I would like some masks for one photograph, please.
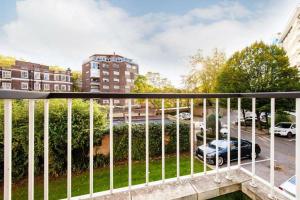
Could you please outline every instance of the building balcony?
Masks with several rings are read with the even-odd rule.
[[[17,125],[14,120],[14,109],[21,109],[13,104],[14,100],[23,100],[27,102],[25,109],[28,117],[28,132],[26,136],[28,140],[28,171],[26,175],[28,199],[34,200],[38,182],[43,182],[42,199],[49,199],[52,194],[49,188],[49,184],[51,180],[49,167],[53,162],[50,157],[53,152],[49,150],[55,146],[55,150],[64,153],[66,160],[66,175],[61,175],[60,179],[65,179],[66,185],[64,194],[66,199],[144,199],[211,199],[238,191],[243,193],[252,199],[300,199],[300,137],[295,138],[295,156],[287,158],[297,165],[294,174],[296,174],[295,196],[280,189],[275,181],[276,175],[276,162],[275,157],[277,150],[275,146],[275,99],[294,99],[296,110],[296,127],[295,134],[300,136],[300,92],[259,93],[209,94],[134,94],[89,92],[91,93],[75,93],[69,92],[59,93],[0,90],[0,97],[3,101],[3,130],[4,139],[3,146],[4,150],[3,185],[3,199],[8,200],[12,199],[12,194],[21,184],[15,184],[12,178],[15,165],[11,164],[15,157],[11,155],[14,149],[12,136]],[[65,126],[66,145],[58,146],[51,142],[49,133],[56,133],[52,126],[57,113],[50,112],[55,107],[50,103],[59,99],[65,102],[65,111],[66,120],[58,119],[58,125]],[[256,127],[256,103],[261,99],[269,99],[270,107],[270,134],[263,141]],[[97,100],[105,99],[109,101],[107,108],[107,122],[108,130],[106,139],[99,143],[109,146],[106,150],[101,147],[96,147],[94,139],[99,136],[98,122],[95,117],[99,116],[99,107],[95,107]],[[215,113],[215,129],[219,130],[218,120],[221,115],[221,108],[223,104],[223,116],[226,120],[227,134],[221,137],[217,131],[215,135],[213,152],[208,152],[209,142],[207,115],[209,110]],[[114,125],[114,100],[121,100],[128,102],[126,113],[126,137],[119,139],[120,135],[114,132],[119,129]],[[77,159],[74,155],[74,149],[77,144],[83,142],[84,138],[88,141],[88,151],[82,154],[88,158],[86,175],[75,174],[72,162]],[[140,118],[143,122],[143,131],[134,128],[132,101],[144,99],[145,114]],[[150,102],[155,99],[161,100],[159,129],[153,132],[149,115]],[[246,131],[242,127],[242,104],[247,98],[252,105],[251,129]],[[34,155],[41,150],[35,147],[37,134],[42,134],[44,153],[39,155],[43,170],[35,171],[39,166],[34,166],[38,162]],[[80,120],[78,114],[83,112],[84,106],[78,106],[79,99],[89,106],[85,116],[89,128],[79,127]],[[175,106],[174,110],[176,114],[173,121],[166,119],[166,100],[172,100]],[[100,159],[106,160],[108,166],[98,169],[94,167],[97,161],[94,157],[98,151],[108,156]],[[182,99],[186,100],[190,115],[186,120],[180,118],[180,103]],[[269,143],[267,147],[261,147],[261,151],[268,154],[268,159],[262,161],[257,158],[259,153],[255,144],[262,142]],[[160,150],[160,155],[154,159],[160,164],[154,166],[151,157],[154,149],[150,149],[153,139],[159,142],[155,147]],[[137,145],[144,153],[145,157],[140,160],[143,164],[141,169],[137,167],[136,149]],[[195,117],[196,107],[195,102],[201,100],[201,119]],[[248,144],[248,154],[244,154],[244,146],[245,136],[251,138]],[[124,169],[127,176],[124,187],[116,177],[124,175]],[[102,186],[97,184],[99,180],[104,179],[108,183],[100,192],[97,188]],[[200,140],[197,135],[197,125],[200,121],[203,132]],[[267,173],[260,170],[261,162],[266,162],[269,169]],[[237,126],[231,122],[233,112],[237,113],[236,118]],[[85,193],[79,195],[76,191],[85,186],[87,182]],[[93,176],[100,171],[106,171],[108,176]],[[126,140],[126,144],[121,147],[113,141],[119,141]],[[120,159],[116,153],[125,152],[125,159]],[[198,151],[199,147],[198,142],[203,144],[202,155]],[[41,115],[43,123],[42,131],[36,132],[42,125],[36,123],[41,121]],[[135,140],[137,136],[144,139],[145,144]],[[80,176],[80,181],[73,185],[73,181]],[[225,155],[221,154],[224,149],[230,149]],[[221,145],[220,140],[227,142],[225,147]],[[153,179],[153,174],[158,172],[159,176]],[[36,176],[43,176],[36,183]],[[244,163],[244,157],[248,157],[248,163]],[[168,158],[174,158],[171,166]],[[36,114],[38,109],[42,110],[42,114]],[[287,143],[286,148],[290,147],[293,143]],[[63,112],[63,107],[59,107],[58,111]],[[114,163],[117,159],[121,160],[119,164]],[[209,109],[208,100],[213,106]],[[185,132],[180,126],[186,126]],[[140,170],[139,174],[135,174],[135,170]],[[175,128],[167,128],[172,124]],[[183,153],[187,159],[182,158]],[[80,131],[75,132],[75,128]]]

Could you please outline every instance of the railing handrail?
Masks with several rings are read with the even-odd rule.
[[[84,99],[97,98],[102,98],[107,99],[111,98],[120,99],[130,99],[134,98],[139,99],[146,99],[144,98],[152,99],[156,99],[163,98],[167,99],[198,98],[300,98],[300,91],[280,92],[268,92],[246,93],[113,93],[105,92],[107,93],[95,92],[42,92],[30,91],[8,90],[0,90],[0,99],[48,99],[71,98],[75,99],[78,98]]]

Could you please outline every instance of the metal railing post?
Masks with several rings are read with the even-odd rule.
[[[221,181],[219,177],[219,112],[218,114],[219,110],[219,100],[220,99],[216,98],[216,103],[215,120],[215,130],[216,138],[215,142],[216,141],[215,145],[216,147],[216,156],[215,163],[216,175],[214,181],[217,183],[221,183]]]
[[[230,122],[230,113],[231,115],[230,108],[230,98],[227,98],[227,130],[228,128],[227,139],[228,143],[227,144],[227,171],[228,169],[226,179],[231,180],[232,180],[232,178],[230,174],[230,168],[231,154],[230,156],[231,148],[231,132],[230,127],[231,129]]]
[[[179,99],[177,99],[176,102],[176,161],[177,165],[176,163],[177,169],[177,181],[179,180],[180,176],[180,140],[179,135],[180,137],[179,132],[180,125],[179,118]]]
[[[4,194],[3,199],[11,200],[12,196],[12,101],[13,100],[8,99],[4,100]]]
[[[241,166],[241,98],[238,98],[238,168],[242,167]]]
[[[113,193],[114,184],[113,167],[113,99],[110,98],[109,103],[110,101],[109,108],[109,139],[110,137],[109,143],[110,159],[110,193]]]
[[[34,198],[34,120],[35,100],[29,100],[29,142],[28,146],[29,150],[28,155],[28,200],[33,200]]]
[[[50,100],[46,99],[44,101],[44,200],[48,200],[49,194],[48,192],[49,188],[49,150],[49,101]]]
[[[194,145],[194,133],[193,114],[194,116],[193,112],[193,108],[194,104],[193,103],[193,99],[190,99],[190,117],[191,115],[190,122],[190,156],[191,162],[190,160],[191,166],[191,177],[193,177],[194,171],[194,151],[193,153]]]
[[[296,199],[300,199],[300,147],[299,149],[300,141],[300,107],[300,98],[296,98],[296,146],[295,144],[296,150]]]
[[[165,113],[164,106],[164,99],[162,99],[162,180],[164,184],[165,178],[165,115],[164,111]]]
[[[206,99],[203,99],[203,127],[204,125],[203,130],[204,128],[203,133],[203,139],[204,151],[203,155],[204,153],[203,157],[204,163],[204,172],[206,175],[207,169],[206,153],[206,147],[207,149],[206,144],[207,146],[206,141],[207,143],[206,138],[206,117],[207,113],[206,108]]]
[[[67,99],[68,108],[67,119],[67,199],[71,199],[71,184],[72,184],[71,180],[72,172],[71,173],[72,167],[72,99]]]
[[[269,195],[269,198],[273,199],[274,197],[274,163],[274,136],[275,118],[275,99],[273,98],[271,98],[271,118],[270,135],[270,179],[271,191]],[[267,115],[266,117],[268,117]]]
[[[128,159],[128,183],[129,191],[131,191],[132,181],[132,108],[131,103],[132,105],[131,99],[128,99],[128,146],[129,150]]]
[[[255,161],[256,157],[255,146],[255,141],[256,143],[255,139],[256,127],[256,122],[255,124],[256,120],[256,99],[254,98],[252,98],[252,151],[251,155],[252,161],[252,179],[250,185],[253,187],[257,187],[255,180],[255,163],[256,165]]]
[[[149,101],[150,100],[146,99],[146,110],[145,123],[146,143],[146,185],[150,184],[149,183]]]
[[[93,195],[93,145],[94,123],[93,124],[94,119],[93,114],[94,116],[94,106],[93,99],[90,99],[90,107],[89,114],[90,120],[89,118],[90,124],[90,135],[89,139],[91,140],[89,142],[90,148],[89,162],[90,166],[89,164],[90,175],[89,173],[90,179],[90,197],[94,196]]]

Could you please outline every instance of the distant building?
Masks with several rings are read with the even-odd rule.
[[[8,89],[30,91],[43,91],[47,92],[53,91],[57,92],[62,91],[72,91],[71,74],[71,69],[64,70],[60,69],[51,69],[51,67],[45,65],[17,60],[16,59],[15,64],[8,67],[0,66],[0,78],[1,89]]]
[[[83,63],[82,68],[82,91],[87,92],[102,92],[125,93],[130,93],[134,86],[134,81],[139,71],[138,65],[132,60],[119,55],[113,54],[96,54],[91,56]],[[116,104],[123,104],[126,102],[123,100],[119,100],[115,99],[114,102]],[[110,103],[108,99],[101,100],[104,105]]]
[[[281,35],[279,39],[279,42],[286,51],[289,58],[290,63],[292,66],[296,66],[300,67],[300,7],[297,7],[295,11],[288,22],[288,23]]]
[[[168,86],[172,85],[171,84],[171,82],[166,78],[161,77],[160,73],[148,72],[147,71],[146,75],[145,75],[149,83],[150,84],[156,87],[161,88]]]

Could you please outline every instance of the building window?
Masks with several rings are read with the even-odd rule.
[[[119,79],[118,78],[114,78],[114,82],[119,82]]]
[[[27,79],[28,77],[28,71],[21,71],[21,78],[23,78]],[[27,87],[27,89],[28,89],[28,88]]]
[[[103,64],[103,68],[109,68],[109,64]]]
[[[118,85],[114,85],[114,89],[120,89],[120,86]]]
[[[26,82],[21,82],[21,89],[26,90],[28,89],[28,83]]]
[[[66,81],[69,82],[70,82],[70,76],[68,74],[66,77]]]
[[[72,86],[68,85],[68,91],[71,91],[71,87]]]
[[[136,70],[134,69],[138,68],[136,66],[132,66],[132,69]]]
[[[59,85],[58,84],[54,84],[54,91],[59,91]]]
[[[99,69],[100,67],[98,63],[93,63],[92,65],[92,69]]]
[[[119,104],[120,102],[120,100],[114,100],[115,105],[116,104]]]
[[[103,104],[108,104],[109,102],[109,100],[103,100]]]
[[[40,76],[40,72],[34,72],[34,79],[40,80],[41,79]]]
[[[59,76],[61,75],[57,74],[54,74],[54,81],[59,81]]]
[[[66,85],[61,85],[61,89],[62,91],[66,91]]]
[[[103,85],[103,89],[109,89],[109,86],[107,85]]]
[[[126,79],[127,82],[130,83],[133,81],[130,79]]]
[[[120,74],[119,71],[114,71],[114,73],[113,71],[114,75],[119,75]]]
[[[41,83],[38,82],[34,83],[34,90],[40,90],[40,84]]]
[[[118,64],[117,64],[113,64],[113,68],[117,68],[118,70],[119,66]]]
[[[107,71],[103,71],[103,75],[109,75],[109,72]]]
[[[48,84],[44,84],[43,86],[45,91],[49,91],[50,89],[50,85]]]
[[[11,89],[11,83],[9,82],[2,82],[2,89]]]
[[[49,78],[49,73],[44,73],[44,80],[47,80],[48,82]]]
[[[131,86],[127,85],[126,84],[125,89],[130,89],[130,87]]]
[[[61,75],[61,81],[66,81],[66,75]]]
[[[2,78],[6,78],[7,79],[11,78],[11,71],[2,71]]]
[[[103,82],[108,83],[109,81],[109,79],[105,78],[103,78]]]
[[[130,75],[130,72],[129,71],[125,71],[125,75]]]

